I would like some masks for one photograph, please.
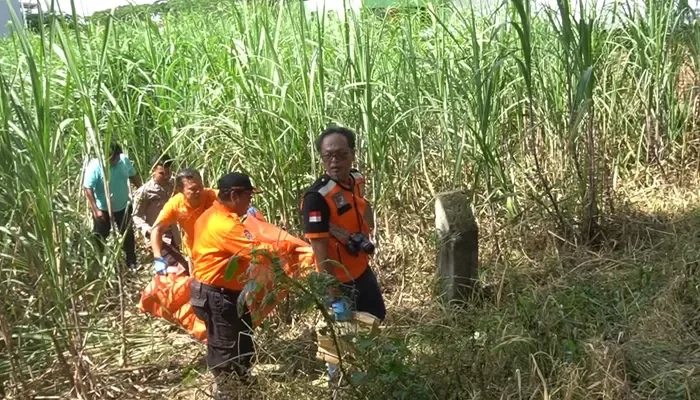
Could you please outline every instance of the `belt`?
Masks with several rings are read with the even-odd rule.
[[[201,289],[204,291],[215,292],[224,294],[228,294],[234,296],[239,296],[241,292],[242,291],[236,291],[229,289],[214,286],[203,283],[202,282],[195,279],[193,279],[197,284],[201,285]]]

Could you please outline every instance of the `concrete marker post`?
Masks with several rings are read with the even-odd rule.
[[[458,302],[467,302],[478,278],[478,226],[471,209],[468,195],[464,191],[459,190],[436,194],[435,206],[435,222],[437,233],[437,255],[436,259],[438,288],[441,300],[447,303]]]

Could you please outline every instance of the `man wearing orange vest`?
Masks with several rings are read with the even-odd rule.
[[[355,135],[352,130],[341,127],[330,127],[321,134],[316,144],[317,149],[321,155],[325,172],[304,194],[302,209],[305,236],[310,240],[317,264],[321,270],[335,277],[341,283],[340,288],[332,288],[329,294],[336,299],[342,294],[349,298],[351,309],[370,313],[381,320],[385,318],[386,312],[384,300],[375,274],[369,265],[369,258],[374,252],[374,245],[369,239],[371,231],[371,210],[367,201],[364,197],[364,177],[352,165],[355,158]]]
[[[250,178],[245,174],[233,172],[222,177],[218,182],[218,196],[212,206],[202,214],[195,224],[194,233],[196,237],[192,251],[193,264],[190,302],[197,317],[206,323],[207,335],[207,363],[215,378],[215,398],[224,398],[230,390],[229,375],[235,374],[243,378],[247,377],[255,351],[252,336],[252,320],[250,312],[246,309],[243,315],[239,317],[237,305],[239,296],[245,285],[245,278],[251,262],[256,258],[253,249],[273,251],[272,247],[255,241],[240,219],[247,214],[253,193],[261,193],[251,183]],[[283,248],[282,251],[293,251],[293,248]]]
[[[151,243],[154,259],[154,272],[164,274],[167,269],[167,262],[163,255],[162,235],[173,223],[178,223],[183,232],[183,248],[185,255],[190,256],[195,235],[194,231],[195,221],[214,203],[217,194],[215,190],[203,187],[201,175],[196,169],[185,168],[177,174],[175,181],[175,189],[177,193],[167,201],[154,223],[151,234]]]

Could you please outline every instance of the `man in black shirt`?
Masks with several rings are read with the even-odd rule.
[[[335,277],[341,283],[340,288],[332,288],[329,294],[334,298],[339,298],[341,294],[348,298],[352,309],[371,313],[382,321],[385,317],[386,312],[384,300],[375,274],[369,264],[369,257],[374,254],[374,244],[369,240],[371,232],[371,210],[364,196],[364,177],[352,167],[355,157],[355,133],[349,129],[340,127],[332,127],[325,130],[318,139],[317,148],[322,157],[325,173],[305,193],[302,202],[302,211],[305,235],[310,241],[319,269]]]

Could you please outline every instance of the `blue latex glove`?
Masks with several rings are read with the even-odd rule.
[[[167,271],[168,266],[166,260],[162,257],[158,257],[160,258],[155,258],[154,261],[153,265],[155,273],[158,274],[165,275]]]
[[[339,371],[339,369],[336,365],[328,363],[327,364],[327,368],[328,374],[330,379],[335,379],[335,378]]]
[[[336,299],[331,303],[331,307],[334,313],[334,317],[336,321],[350,321],[352,318],[352,310],[348,306],[344,300],[340,299]]]
[[[262,221],[266,221],[261,211],[254,206],[250,206],[246,213],[247,215],[248,216],[256,218]]]

